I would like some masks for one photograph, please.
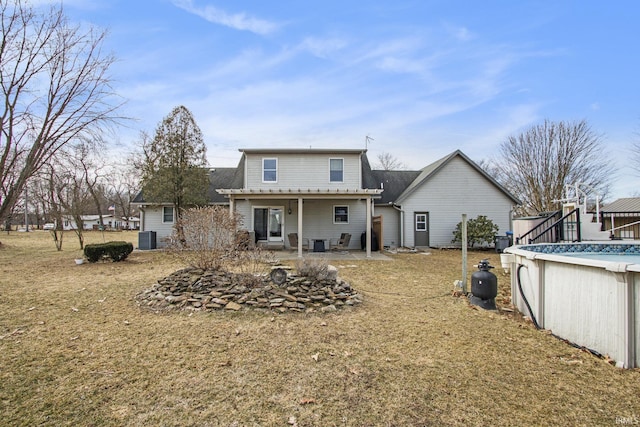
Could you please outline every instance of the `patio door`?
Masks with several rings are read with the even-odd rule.
[[[284,222],[283,208],[279,207],[269,207],[267,208],[254,208],[254,230],[256,234],[256,239],[259,240],[271,242],[283,242],[283,232]]]
[[[414,212],[414,225],[415,223],[414,232],[414,246],[419,247],[429,247],[429,241],[428,212]]]

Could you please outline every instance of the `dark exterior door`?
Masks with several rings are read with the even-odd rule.
[[[419,247],[429,247],[429,216],[428,212],[414,212],[414,246]]]

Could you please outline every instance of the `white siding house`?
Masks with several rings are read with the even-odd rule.
[[[404,216],[404,228],[406,232],[404,238],[404,246],[426,246],[417,240],[416,212],[426,214],[428,239],[427,246],[448,246],[452,244],[453,232],[462,218],[462,214],[467,214],[467,219],[473,219],[480,215],[486,216],[499,227],[498,234],[504,234],[511,229],[511,214],[513,207],[519,202],[508,193],[460,151],[456,151],[430,167],[425,168],[411,187],[401,194],[396,203],[401,205],[406,214]]]
[[[510,213],[517,200],[460,151],[456,151],[418,171],[390,171],[372,170],[364,149],[241,149],[242,156],[237,168],[217,168],[210,171],[209,203],[227,205],[242,216],[243,227],[255,234],[256,243],[275,248],[290,247],[288,235],[296,233],[298,242],[298,255],[302,256],[304,242],[323,242],[325,246],[345,232],[351,235],[349,249],[364,249],[369,253],[377,241],[380,246],[406,246],[411,247],[450,246],[454,229],[464,212],[471,218],[484,214],[500,227],[500,234],[510,229]],[[157,232],[158,247],[172,233],[173,221],[168,212],[173,208],[169,203],[148,203],[140,193],[134,201],[142,213],[140,230]],[[372,224],[381,221],[381,236],[375,235]]]

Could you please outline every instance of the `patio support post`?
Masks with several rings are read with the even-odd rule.
[[[302,197],[298,197],[297,201],[298,203],[298,228],[297,232],[299,237],[298,240],[298,258],[302,258],[303,248],[303,236],[302,232],[303,228],[303,201]]]
[[[234,205],[235,200],[233,195],[231,195],[229,199],[229,212],[231,217],[233,217],[234,213]]]
[[[371,237],[372,217],[371,196],[367,196],[365,200],[366,200],[366,257],[369,258],[371,257]]]

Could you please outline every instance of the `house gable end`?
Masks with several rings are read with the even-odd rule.
[[[416,189],[420,187],[444,168],[456,158],[459,158],[463,160],[473,169],[485,178],[490,183],[500,191],[516,205],[520,204],[520,201],[501,185],[485,171],[469,158],[460,150],[456,150],[450,154],[423,168],[417,177],[402,193],[398,198],[398,203],[401,203],[409,197]]]

